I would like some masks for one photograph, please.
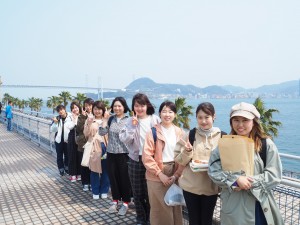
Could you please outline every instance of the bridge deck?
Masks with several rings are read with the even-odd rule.
[[[126,216],[119,216],[116,214],[109,214],[107,211],[110,205],[110,198],[106,199],[92,200],[92,192],[82,192],[81,182],[71,183],[66,175],[62,177],[57,173],[56,158],[20,135],[13,132],[7,132],[5,125],[0,124],[0,185],[1,189],[0,200],[0,224],[24,224],[28,225],[33,224],[129,224],[135,224],[135,214],[134,210],[129,209]]]

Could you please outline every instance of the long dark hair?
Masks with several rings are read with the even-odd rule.
[[[153,105],[150,101],[148,97],[146,97],[148,96],[142,93],[138,93],[134,95],[132,101],[132,105],[131,107],[133,112],[134,110],[134,104],[137,103],[141,105],[146,105],[147,107],[146,115],[147,113],[147,115],[151,115],[155,113],[155,109]]]

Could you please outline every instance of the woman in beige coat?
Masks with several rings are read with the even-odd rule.
[[[101,198],[107,198],[107,192],[108,194],[110,184],[107,172],[106,158],[106,154],[107,136],[100,136],[98,132],[100,126],[102,126],[102,119],[106,111],[104,103],[100,101],[93,102],[92,112],[93,114],[88,116],[84,128],[84,134],[88,141],[88,142],[92,143],[91,155],[90,156],[89,167],[91,171],[90,178],[92,191],[93,195],[93,199],[99,199],[99,195],[101,195]]]
[[[208,163],[211,152],[215,149],[221,136],[221,132],[219,128],[212,126],[216,115],[214,107],[210,102],[204,102],[199,105],[196,110],[196,117],[198,125],[199,126],[190,131],[186,146],[180,142],[176,146],[176,157],[175,161],[184,167],[182,175],[179,179],[179,186],[182,188],[188,211],[189,217],[189,225],[205,225],[212,224],[212,218],[217,199],[218,189],[217,185],[212,182],[207,173],[207,168],[194,169],[191,164],[193,160],[197,160]],[[191,139],[193,143],[189,143],[189,139]]]

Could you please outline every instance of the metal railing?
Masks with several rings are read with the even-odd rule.
[[[38,117],[35,115],[26,114],[18,112],[14,112],[14,117],[12,122],[12,126],[15,131],[20,134],[27,138],[33,142],[47,150],[52,154],[55,153],[54,134],[50,133],[51,120],[43,118]],[[284,171],[284,175],[281,184],[277,186],[274,190],[274,195],[281,212],[286,224],[296,225],[300,225],[300,180],[291,177],[292,174],[296,174],[299,178],[299,171],[292,172],[290,171]],[[221,206],[220,199],[218,199],[217,204],[215,208],[214,215],[214,224],[220,224],[220,210]],[[300,161],[300,156],[290,155],[281,153],[280,156],[283,158],[288,158],[294,160]],[[188,224],[188,213],[186,208],[184,206],[183,211],[185,221],[184,219],[184,224]],[[4,114],[0,118],[0,122],[5,123]]]

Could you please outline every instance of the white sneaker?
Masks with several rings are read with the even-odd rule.
[[[89,185],[83,185],[83,191],[88,191],[89,189]]]
[[[108,197],[109,196],[105,193],[104,193],[102,194],[101,195],[101,199],[107,199]]]
[[[118,212],[118,215],[124,216],[126,213],[128,209],[128,206],[124,204],[122,204],[122,205]]]
[[[99,200],[99,195],[94,195],[93,193],[93,199],[97,200],[98,198]]]
[[[117,209],[117,204],[114,202],[110,207],[108,210],[108,213],[117,213],[118,212]]]

